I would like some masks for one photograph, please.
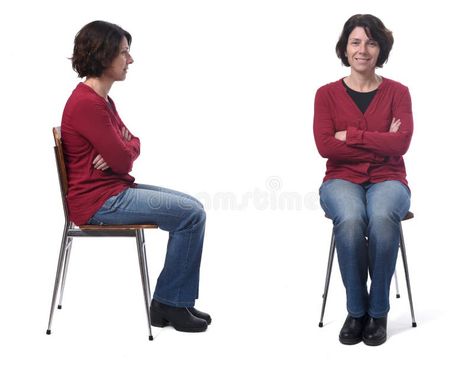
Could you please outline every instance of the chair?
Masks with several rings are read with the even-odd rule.
[[[90,225],[76,226],[69,218],[68,210],[66,200],[68,188],[67,176],[61,137],[61,131],[60,127],[54,127],[53,132],[55,144],[54,148],[65,221],[60,250],[50,312],[48,327],[46,334],[51,334],[51,328],[53,316],[55,309],[59,287],[61,287],[57,309],[62,309],[62,300],[72,245],[72,242],[75,237],[134,237],[136,241],[140,271],[148,324],[149,340],[153,340],[151,328],[150,309],[151,296],[150,289],[145,244],[144,229],[155,229],[159,227],[154,224],[114,225]]]
[[[329,254],[323,298],[323,302],[322,306],[320,319],[319,323],[319,327],[323,327],[323,320],[331,275],[336,243],[335,242],[335,233],[333,228],[331,237]],[[414,312],[411,289],[407,260],[406,251],[402,227],[402,223],[400,223],[400,240],[399,247],[401,251],[405,274],[412,321],[412,328],[417,326],[415,319]],[[398,281],[397,277],[396,270],[394,275],[396,287],[396,297],[400,298],[398,286]],[[402,221],[408,220],[414,218],[414,214],[412,212],[408,212]]]

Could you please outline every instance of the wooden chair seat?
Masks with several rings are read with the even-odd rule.
[[[105,231],[103,230],[112,231],[119,231],[128,230],[133,231],[143,229],[157,229],[159,225],[151,224],[128,224],[126,225],[86,225],[78,226],[79,229],[85,231]]]
[[[410,211],[408,211],[408,212],[402,220],[403,221],[410,220],[408,219],[413,219],[414,217],[414,213]],[[326,213],[325,216],[326,218],[331,219]]]

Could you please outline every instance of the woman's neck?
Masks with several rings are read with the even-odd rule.
[[[372,73],[368,75],[359,73],[352,71],[350,75],[344,79],[345,82],[348,87],[356,91],[363,92],[369,92],[377,89],[382,81],[382,77]]]
[[[88,85],[90,87],[100,96],[106,100],[107,100],[108,94],[112,86],[113,82],[108,81],[105,79],[97,77],[88,77],[84,82],[84,84]]]

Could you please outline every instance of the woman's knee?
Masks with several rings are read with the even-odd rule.
[[[365,232],[367,226],[367,222],[365,216],[359,213],[346,213],[346,214],[334,219],[334,224],[345,232],[357,232],[361,231]]]
[[[198,202],[199,203],[197,207],[193,210],[193,215],[197,223],[198,222],[205,222],[206,220],[206,213],[203,206]]]
[[[376,210],[370,210],[372,211],[369,215],[369,224],[377,225],[392,224],[398,224],[402,218],[402,214],[398,208],[391,208],[386,206],[384,207],[380,207]]]
[[[198,225],[204,225],[206,220],[206,213],[202,205],[201,205],[196,202],[184,211],[186,211],[186,217],[187,227]]]

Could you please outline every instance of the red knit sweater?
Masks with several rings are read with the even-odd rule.
[[[313,127],[316,144],[321,156],[328,159],[326,173],[324,181],[331,179],[342,179],[359,184],[367,182],[374,183],[390,180],[397,180],[407,185],[405,166],[402,156],[408,149],[413,131],[413,121],[410,96],[408,88],[401,84],[386,78],[384,78],[365,113],[362,113],[347,92],[341,80],[326,85],[318,89],[315,99],[314,123]],[[389,130],[393,116],[402,121],[399,131],[391,134]],[[335,132],[347,130],[346,143],[334,138]]]
[[[132,135],[132,139],[128,141],[124,140],[121,134],[121,129],[124,125],[117,112],[113,101],[109,97],[109,103],[101,97],[91,88],[80,82],[68,100],[64,109],[61,126],[62,137],[68,180],[68,191],[67,200],[70,219],[77,225],[85,224],[110,196],[116,195],[128,187],[133,186],[134,178],[128,174],[132,170],[133,161],[138,157],[140,150],[140,142],[138,138]],[[101,171],[94,168],[92,162],[99,153],[110,167],[106,171]]]

